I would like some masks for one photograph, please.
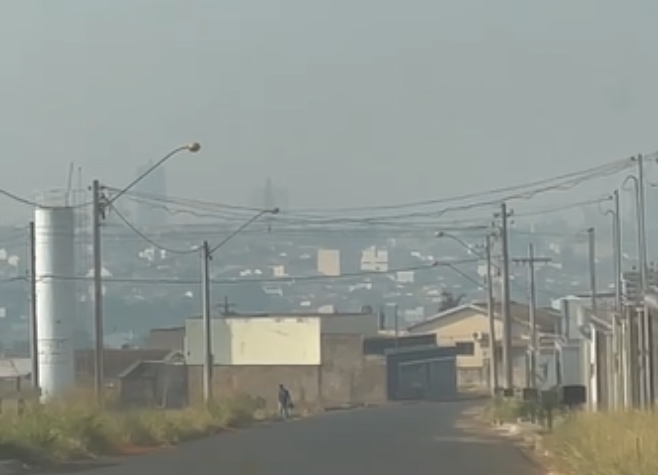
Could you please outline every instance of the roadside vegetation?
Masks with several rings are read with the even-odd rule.
[[[183,441],[210,435],[226,429],[240,426],[253,421],[263,409],[261,401],[246,397],[235,397],[199,407],[178,410],[146,409],[123,411],[104,409],[86,401],[70,403],[27,404],[22,411],[5,411],[0,417],[0,459],[17,459],[29,464],[37,465],[114,455],[127,455],[139,453],[158,447],[176,444]]]
[[[658,475],[658,412],[638,411],[598,412],[572,411],[556,408],[554,423],[551,430],[544,430],[541,439],[541,447],[547,451],[549,463],[554,472],[563,475]],[[492,400],[486,409],[486,416],[489,421],[496,424],[535,420],[546,428],[543,410],[540,404],[513,398],[497,398]]]
[[[551,459],[560,473],[567,475],[658,475],[658,413],[642,411],[599,413],[580,412],[565,418],[557,425],[552,433],[545,437],[544,445],[548,450]]]

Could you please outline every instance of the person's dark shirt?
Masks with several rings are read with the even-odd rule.
[[[286,405],[289,404],[290,400],[290,395],[289,391],[285,388],[284,387],[280,387],[278,397],[279,401],[282,405]]]

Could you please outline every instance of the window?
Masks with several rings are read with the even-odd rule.
[[[457,355],[466,356],[470,356],[474,355],[475,351],[475,347],[474,342],[457,342],[455,343]]]

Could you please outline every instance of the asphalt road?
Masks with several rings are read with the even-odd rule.
[[[510,443],[501,439],[478,435],[463,426],[463,412],[474,403],[455,402],[451,403],[426,403],[390,406],[381,408],[329,413],[310,418],[268,424],[224,434],[155,453],[127,459],[119,463],[70,473],[102,475],[295,475],[401,475],[411,474],[418,475],[443,473],[451,475],[536,475],[538,469]]]

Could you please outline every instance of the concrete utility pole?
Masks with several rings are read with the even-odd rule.
[[[595,229],[590,227],[587,231],[588,237],[588,250],[589,272],[592,314],[596,317],[598,317],[597,293],[596,274],[596,268]]]
[[[29,223],[30,262],[30,317],[29,321],[30,325],[30,343],[31,365],[31,376],[32,386],[35,390],[39,388],[39,360],[38,337],[37,305],[36,278],[36,242],[35,223],[33,221]]]
[[[619,191],[615,190],[612,195],[613,209],[604,213],[612,217],[612,230],[613,272],[615,291],[615,303],[614,312],[612,320],[612,334],[613,352],[612,356],[613,394],[614,407],[618,409],[627,402],[625,380],[627,361],[625,338],[624,321],[622,317],[623,310],[622,305],[622,283],[621,279],[622,269],[622,251],[620,206]]]
[[[654,402],[655,393],[653,371],[653,352],[652,323],[649,309],[645,301],[646,292],[649,284],[648,277],[647,239],[646,226],[646,197],[645,190],[644,157],[639,153],[636,159],[637,163],[637,186],[638,232],[640,248],[640,266],[642,285],[643,312],[642,317],[642,336],[644,381],[645,402],[647,406],[652,407]]]
[[[487,234],[485,245],[487,269],[487,275],[486,279],[487,289],[487,303],[489,326],[489,337],[488,339],[490,355],[491,386],[492,394],[495,395],[499,386],[498,373],[498,362],[496,348],[495,315],[495,307],[493,287],[492,243],[492,236]]]
[[[614,190],[613,195],[612,225],[613,243],[614,273],[615,295],[615,308],[617,316],[621,315],[622,307],[622,287],[621,283],[622,267],[622,245],[620,203],[619,190]]]
[[[508,211],[506,203],[502,203],[500,212],[501,226],[502,260],[502,307],[503,329],[503,362],[505,373],[505,377],[506,389],[510,390],[514,389],[514,368],[512,344],[512,329],[509,264],[510,265],[508,238],[508,218],[512,215]]]
[[[212,258],[208,242],[204,241],[201,250],[202,256],[202,298],[203,320],[204,342],[203,388],[203,393],[204,401],[208,402],[212,400],[213,389],[212,384],[213,374],[214,358],[212,344],[212,323],[210,307],[210,276],[209,265]]]
[[[638,336],[637,346],[638,348],[640,372],[639,379],[639,401],[641,406],[647,406],[652,404],[654,399],[653,376],[653,364],[652,359],[653,347],[651,323],[648,308],[645,301],[646,292],[648,285],[648,271],[646,233],[645,219],[646,215],[645,208],[645,195],[644,158],[641,154],[631,159],[637,166],[637,173],[626,178],[624,185],[629,179],[634,182],[637,237],[639,275],[640,307],[634,315],[637,320]]]
[[[524,258],[517,258],[513,259],[513,263],[527,265],[528,269],[529,312],[530,338],[530,350],[529,354],[530,360],[530,376],[528,382],[531,388],[536,387],[537,360],[538,346],[538,340],[536,318],[536,297],[535,274],[535,264],[540,263],[549,263],[552,259],[545,257],[536,257],[534,253],[534,246],[531,242],[528,247],[528,256]]]
[[[213,396],[213,388],[212,384],[214,363],[213,344],[211,308],[210,264],[213,254],[256,221],[265,215],[275,215],[279,213],[279,208],[274,208],[260,211],[227,236],[222,241],[212,248],[210,248],[208,242],[204,241],[201,247],[202,271],[202,300],[204,345],[203,397],[206,403],[211,401]]]
[[[105,216],[105,201],[102,196],[101,186],[98,180],[94,180],[92,186],[92,236],[93,258],[94,318],[95,347],[94,356],[94,387],[98,405],[103,405],[104,399],[104,377],[103,370],[104,334],[102,270],[101,229],[102,220]]]

